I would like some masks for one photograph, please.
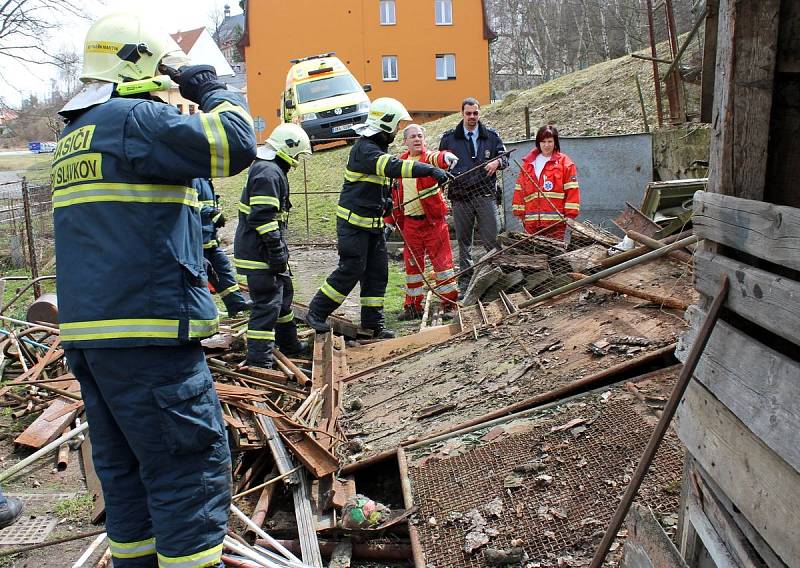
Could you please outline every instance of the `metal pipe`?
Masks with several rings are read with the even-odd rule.
[[[658,422],[620,503],[590,564],[590,568],[600,568],[617,533],[637,493],[659,447],[669,427],[676,410],[691,380],[694,371],[718,319],[728,292],[729,283],[727,275],[723,275],[718,292],[709,308],[707,315],[690,349],[678,380]]]
[[[579,289],[591,284],[601,279],[623,271],[627,269],[659,258],[673,251],[694,243],[698,242],[699,237],[695,236],[691,236],[645,254],[641,256],[618,265],[601,271],[584,279],[577,281],[555,289],[535,297],[520,304],[519,308],[523,309],[559,295]]]
[[[235,505],[231,504],[230,509],[235,515],[260,537],[268,541],[277,550],[288,559],[294,563],[301,564],[302,566],[302,561],[267,533],[260,527],[254,523],[239,509]]]
[[[95,551],[102,543],[106,538],[106,533],[101,533],[90,545],[79,558],[72,566],[72,568],[82,568],[86,563]]]
[[[654,80],[656,107],[659,128],[663,126],[663,106],[661,96],[659,71],[657,61],[652,62]],[[657,58],[657,51],[655,38],[653,10],[652,0],[646,0],[647,9],[648,27],[651,55],[653,59]]]
[[[65,442],[73,438],[84,431],[88,429],[88,421],[64,434],[60,437],[11,467],[0,473],[0,482],[4,481],[17,473],[26,467],[59,447]]]
[[[397,457],[401,481],[401,485],[404,505],[407,510],[413,507],[413,495],[408,470],[407,458],[404,450],[401,446],[397,448]],[[414,568],[426,568],[425,557],[421,545],[417,528],[413,523],[407,522],[411,546]]]
[[[680,61],[684,53],[688,47],[694,36],[698,31],[700,26],[705,19],[708,12],[708,6],[706,5],[698,17],[693,26],[693,27],[686,38],[684,43],[680,48],[675,56],[674,60],[670,62],[670,66],[664,74],[664,80],[673,72]]]
[[[625,232],[631,239],[653,250],[656,250],[663,246],[662,243],[657,240],[633,230],[629,230]],[[684,251],[677,250],[669,253],[670,257],[680,261],[688,263],[692,261],[692,255]]]
[[[643,299],[667,308],[687,310],[689,303],[674,297],[656,294],[611,281],[602,279],[595,282],[594,286],[615,292]],[[589,277],[585,274],[571,272],[567,275],[574,280],[580,280]]]

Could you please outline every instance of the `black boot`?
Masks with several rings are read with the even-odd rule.
[[[270,340],[248,340],[247,357],[246,355],[245,365],[269,369],[273,369],[274,359],[273,350],[274,346],[274,342]]]
[[[242,312],[251,311],[253,306],[253,300],[247,300],[242,303],[229,307],[226,306],[228,313],[228,317],[233,318],[238,315]]]
[[[380,326],[376,328],[364,328],[372,330],[372,339],[381,339],[379,340],[388,339],[392,339],[396,337],[395,332],[383,326]]]
[[[7,497],[5,503],[0,506],[0,528],[4,528],[14,524],[21,515],[23,511],[23,504],[21,500],[15,497]]]
[[[295,344],[289,348],[280,347],[280,351],[287,356],[294,356],[304,354],[309,352],[311,344],[308,340],[297,340]]]
[[[326,321],[328,316],[323,314],[318,313],[310,306],[306,318],[306,323],[318,333],[325,333],[330,331],[331,329],[330,325]]]

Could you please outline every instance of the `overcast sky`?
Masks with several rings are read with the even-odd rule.
[[[86,11],[95,18],[110,12],[124,10],[130,11],[134,9],[158,20],[167,32],[192,29],[210,25],[210,13],[215,9],[222,11],[225,4],[230,4],[232,16],[241,12],[237,0],[138,0],[134,4],[128,0],[87,0],[79,3],[84,5]],[[13,63],[7,58],[0,58],[0,75],[6,80],[0,80],[0,96],[9,106],[18,106],[23,98],[31,93],[42,94],[48,91],[49,81],[57,75],[51,66]],[[76,20],[67,22],[60,34],[56,34],[46,41],[46,45],[53,46],[55,53],[69,48],[81,53],[85,35],[91,23],[87,21]]]

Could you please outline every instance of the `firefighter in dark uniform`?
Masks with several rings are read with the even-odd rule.
[[[191,183],[198,193],[202,226],[203,250],[209,281],[224,304],[229,317],[234,317],[240,312],[251,309],[252,303],[247,301],[240,290],[234,271],[226,255],[219,245],[217,230],[225,225],[225,217],[220,209],[211,179],[197,178]]]
[[[379,98],[372,102],[366,122],[354,128],[361,137],[355,143],[350,153],[337,211],[337,230],[339,261],[337,269],[329,276],[310,302],[307,323],[318,332],[328,332],[330,328],[326,321],[328,316],[339,307],[358,282],[361,287],[361,328],[372,332],[372,337],[382,339],[394,337],[394,333],[385,328],[383,312],[384,297],[388,280],[388,260],[383,216],[389,214],[392,204],[390,192],[392,178],[433,177],[440,186],[451,179],[444,170],[414,160],[400,160],[387,152],[401,121],[410,121],[411,117],[400,102],[391,98]]]
[[[82,75],[84,89],[59,112],[68,121],[53,155],[52,175],[57,284],[61,340],[69,367],[80,383],[92,436],[93,460],[105,497],[106,529],[115,568],[219,567],[230,505],[231,461],[221,410],[199,340],[214,333],[217,327],[217,311],[208,289],[204,268],[198,198],[191,179],[234,175],[248,166],[257,152],[252,122],[241,95],[227,91],[210,65],[196,65],[170,71],[183,97],[196,103],[203,112],[186,116],[148,93],[168,87],[169,78],[155,76],[160,62],[175,68],[179,49],[169,36],[131,14],[115,13],[95,21],[86,35]]]
[[[274,361],[273,349],[276,342],[282,353],[289,355],[299,354],[308,349],[308,342],[298,340],[292,305],[293,299],[293,286],[288,264],[289,255],[284,233],[287,225],[288,214],[291,207],[287,175],[290,167],[297,167],[299,154],[311,154],[311,145],[308,136],[300,126],[291,123],[280,125],[273,130],[263,147],[259,148],[257,158],[250,168],[247,182],[243,190],[239,205],[239,219],[234,244],[234,263],[239,273],[246,275],[253,306],[247,330],[247,365],[271,368]]]

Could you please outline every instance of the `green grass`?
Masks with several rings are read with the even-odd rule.
[[[93,500],[91,494],[86,493],[77,496],[73,498],[64,500],[57,503],[53,511],[54,515],[61,519],[71,522],[75,522],[88,521],[93,508]]]
[[[0,171],[20,171],[19,175],[24,176],[30,181],[38,183],[44,182],[49,179],[52,154],[45,153],[17,156],[0,156]]]

